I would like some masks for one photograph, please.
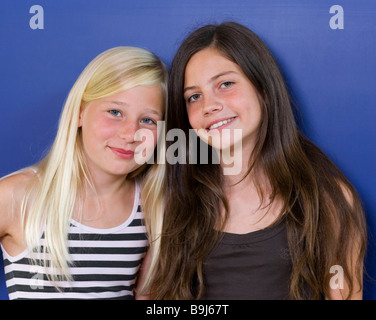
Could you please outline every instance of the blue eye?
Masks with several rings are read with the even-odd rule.
[[[155,121],[149,118],[145,118],[141,120],[142,123],[149,124],[155,124]]]
[[[117,117],[121,116],[121,112],[118,110],[112,109],[114,110],[109,110],[108,112],[112,115],[116,117]]]

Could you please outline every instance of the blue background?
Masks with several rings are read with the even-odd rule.
[[[127,45],[142,47],[156,53],[169,65],[182,39],[195,28],[207,23],[234,20],[247,26],[257,33],[269,46],[281,67],[293,97],[301,111],[301,128],[308,136],[325,151],[354,184],[363,199],[371,238],[366,259],[366,267],[371,278],[365,278],[364,299],[376,299],[376,293],[376,265],[375,253],[376,213],[376,131],[374,123],[376,116],[376,0],[271,0],[267,1],[249,0],[215,1],[193,0],[137,0],[57,0],[51,1],[1,0],[0,8],[0,176],[37,162],[44,156],[55,135],[59,116],[66,95],[83,68],[97,55],[110,47]],[[33,15],[29,12],[31,5],[41,5],[44,10],[44,30],[32,30],[28,24]],[[344,29],[332,30],[328,24],[332,15],[329,11],[332,5],[342,5],[344,12]],[[0,299],[8,299],[2,270],[0,270]]]

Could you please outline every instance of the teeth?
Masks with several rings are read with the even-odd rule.
[[[209,129],[210,130],[217,128],[226,124],[234,119],[234,117],[229,119],[221,121],[220,121],[210,126]]]

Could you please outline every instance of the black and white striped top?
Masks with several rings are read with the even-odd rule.
[[[86,226],[72,220],[68,236],[68,243],[69,251],[72,262],[70,270],[73,280],[69,282],[61,281],[57,282],[60,291],[48,280],[43,266],[33,264],[30,259],[31,253],[27,250],[16,256],[11,256],[1,247],[3,252],[5,276],[9,299],[133,299],[133,291],[137,273],[148,246],[147,236],[139,203],[139,188],[136,183],[135,201],[131,215],[125,222],[116,227],[108,229],[98,229]],[[37,258],[39,254],[32,254]],[[43,244],[43,236],[40,244]]]

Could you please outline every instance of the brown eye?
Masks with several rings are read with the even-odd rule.
[[[234,84],[234,82],[229,81],[225,81],[227,82],[223,82],[221,85],[221,88],[227,88]]]
[[[187,101],[189,102],[193,102],[198,100],[199,99],[201,95],[199,94],[194,94],[190,96]]]

